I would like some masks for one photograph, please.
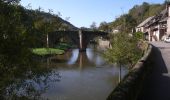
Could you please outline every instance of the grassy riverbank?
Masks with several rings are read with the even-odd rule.
[[[33,48],[32,51],[35,55],[41,56],[52,55],[60,55],[65,53],[65,51],[73,47],[69,44],[65,43],[59,43],[59,44],[54,47],[56,48]]]
[[[65,51],[60,49],[52,48],[35,48],[31,51],[35,54],[41,56],[49,55],[58,54],[56,55],[64,54]]]

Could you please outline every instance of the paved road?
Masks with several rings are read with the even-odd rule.
[[[154,48],[154,57],[153,62],[154,60],[153,67],[153,73],[152,71],[151,76],[148,77],[148,80],[145,85],[143,94],[141,96],[139,99],[140,100],[170,100],[170,43],[158,42],[150,42],[157,48]]]

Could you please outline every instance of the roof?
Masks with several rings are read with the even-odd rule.
[[[165,9],[161,11],[160,14],[164,14],[162,15],[166,14],[167,10],[167,9]]]
[[[142,27],[143,26],[151,20],[154,16],[150,16],[152,17],[149,17],[146,19],[141,23],[136,27]]]
[[[168,19],[168,17],[166,17],[161,20],[158,22],[166,22]]]

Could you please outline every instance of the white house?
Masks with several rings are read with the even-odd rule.
[[[148,18],[141,23],[136,27],[136,31],[139,32],[137,31],[143,32],[147,40],[152,41],[158,41],[162,40],[163,37],[169,35],[170,33],[170,3],[167,3],[167,5],[165,9],[159,14]]]

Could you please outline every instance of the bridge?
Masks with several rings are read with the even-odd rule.
[[[68,36],[74,44],[76,44],[79,49],[79,51],[86,51],[87,45],[89,44],[90,40],[94,39],[94,38],[99,36],[105,38],[106,38],[108,34],[107,32],[97,31],[89,31],[80,30],[76,31],[56,31],[52,33],[49,34],[49,44],[51,44],[53,46],[59,38],[56,37],[61,36],[65,37],[63,36]]]

